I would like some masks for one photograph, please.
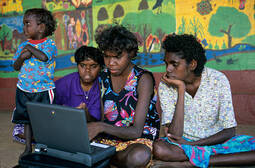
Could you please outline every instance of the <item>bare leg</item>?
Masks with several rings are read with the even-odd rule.
[[[138,144],[132,144],[128,146],[125,150],[117,152],[117,153],[111,160],[111,164],[112,164],[118,167],[127,168],[139,168],[146,167],[149,162],[150,162],[151,156],[151,152],[150,148],[143,144],[142,144],[136,143]]]
[[[164,167],[166,166],[177,167],[181,165],[184,167],[192,167],[192,165],[189,161],[188,157],[185,154],[183,150],[175,145],[173,145],[163,141],[157,141],[153,143],[153,154],[154,158],[159,160],[166,161],[164,162],[159,162],[154,165],[160,165],[156,167]],[[249,152],[245,152],[230,154],[224,154],[214,155],[210,157],[210,161],[209,165],[212,166],[237,166],[242,165],[240,166],[247,165],[255,165],[255,151],[251,151]]]
[[[252,151],[248,152],[244,152],[231,154],[227,154],[217,155],[211,156],[209,165],[212,166],[238,166],[251,165],[255,165],[255,151]]]
[[[188,157],[187,157],[182,149],[175,145],[170,144],[164,141],[158,140],[153,143],[153,157],[159,160],[154,160],[153,165],[152,163],[152,168],[162,168],[167,167],[178,168],[182,167],[183,168],[189,168],[194,167],[189,161]],[[159,161],[160,160],[162,161]]]
[[[32,152],[32,143],[31,145],[32,137],[32,132],[31,125],[29,124],[25,124],[24,127],[24,132],[26,141],[25,144],[25,149],[23,153],[21,154],[19,158],[20,158]]]
[[[189,158],[187,157],[182,149],[175,145],[167,143],[167,142],[160,140],[153,142],[153,157],[156,159],[164,161],[170,161],[174,162],[179,161],[189,161]]]

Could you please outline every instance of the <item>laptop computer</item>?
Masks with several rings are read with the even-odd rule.
[[[92,166],[98,162],[108,158],[115,154],[116,148],[108,145],[92,142],[89,141],[87,125],[86,116],[84,110],[70,107],[53,104],[47,104],[31,102],[27,102],[27,108],[30,120],[34,138],[36,143],[35,148],[35,153],[39,153],[75,162],[81,163],[87,166]]]

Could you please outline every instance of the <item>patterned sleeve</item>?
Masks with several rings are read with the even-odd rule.
[[[226,76],[223,74],[220,81],[219,80],[220,100],[219,118],[219,123],[223,128],[227,128],[236,127],[237,125],[235,118],[233,106],[232,101],[232,97],[230,85],[228,80]]]
[[[158,90],[159,98],[162,111],[161,118],[161,124],[164,125],[171,122],[172,120],[175,109],[176,102],[177,100],[177,96],[176,91],[172,88],[167,86],[165,83],[161,82],[160,82]]]
[[[20,56],[21,52],[23,49],[25,45],[23,44],[25,44],[23,41],[23,43],[19,45],[15,54],[13,58],[13,65],[14,63],[18,58]]]
[[[48,39],[50,40],[47,40],[47,42],[43,48],[42,46],[42,51],[47,55],[48,59],[48,61],[50,61],[57,56],[57,48],[55,43],[52,39]]]

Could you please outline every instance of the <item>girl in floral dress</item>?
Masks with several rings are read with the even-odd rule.
[[[96,137],[95,141],[116,146],[117,150],[116,154],[112,159],[110,163],[118,167],[145,167],[150,162],[151,154],[152,140],[158,138],[160,122],[158,114],[155,107],[156,101],[156,94],[154,89],[155,83],[152,73],[149,72],[132,64],[131,60],[136,56],[138,49],[138,45],[137,40],[133,33],[132,33],[122,26],[115,26],[106,29],[96,36],[96,41],[99,47],[104,53],[104,60],[106,68],[101,74],[102,82],[102,97],[104,109],[104,122],[96,122],[88,124],[90,139]]]

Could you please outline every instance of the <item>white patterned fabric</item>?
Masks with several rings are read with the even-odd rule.
[[[237,125],[234,114],[231,91],[229,82],[226,76],[222,73],[216,70],[205,67],[203,71],[200,85],[194,97],[194,98],[185,91],[184,106],[184,132],[183,136],[192,140],[197,140],[208,137],[217,133],[221,131],[226,128],[234,127]],[[159,95],[160,102],[162,110],[162,125],[169,123],[171,123],[175,109],[175,107],[177,100],[177,89],[172,87],[167,86],[164,82],[160,82],[158,91]]]

